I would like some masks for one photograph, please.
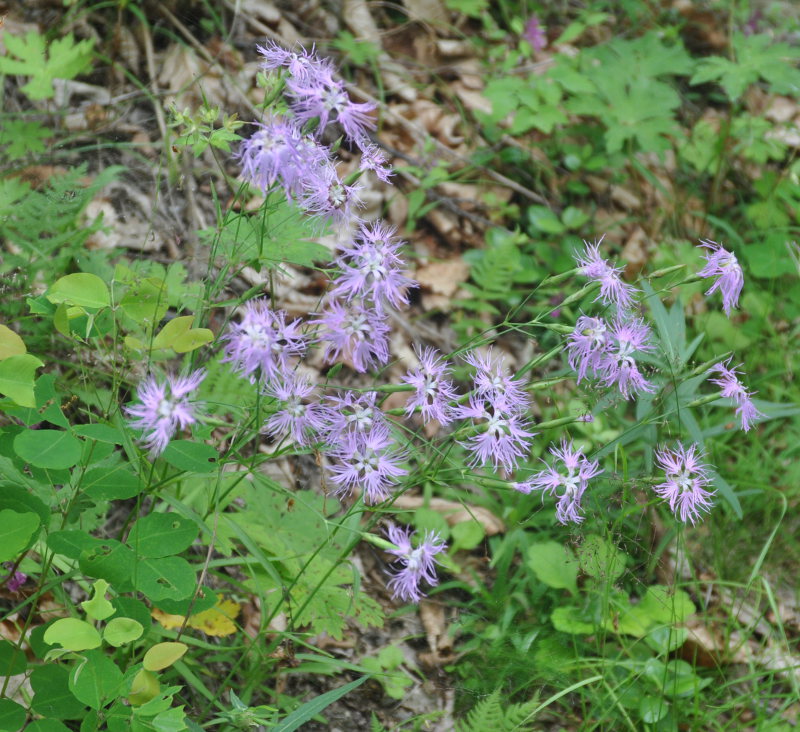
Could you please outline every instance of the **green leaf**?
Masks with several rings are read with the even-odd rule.
[[[81,606],[86,614],[93,620],[104,620],[114,614],[115,610],[112,604],[104,597],[110,585],[106,581],[101,579],[96,581],[93,585],[93,595],[92,599],[82,602]]]
[[[109,425],[100,423],[90,424],[78,425],[73,428],[74,434],[83,437],[101,442],[120,445],[123,444],[123,437],[118,429]]]
[[[212,446],[187,440],[173,440],[167,447],[162,456],[169,464],[177,468],[188,472],[209,473],[214,472],[217,468],[218,453]]]
[[[27,660],[24,651],[18,648],[7,640],[0,640],[0,678],[17,675],[25,673],[27,666]]]
[[[571,606],[563,606],[555,609],[551,615],[551,620],[554,626],[558,631],[570,634],[581,635],[589,635],[595,631],[596,625],[586,619],[578,608]]]
[[[5,325],[0,324],[0,361],[13,356],[25,354],[27,349],[24,342],[20,336]]]
[[[30,512],[22,513],[9,509],[2,509],[0,513],[0,562],[11,560],[29,547],[40,526],[40,519],[38,515]]]
[[[182,316],[174,318],[168,322],[154,339],[152,345],[153,349],[160,349],[171,348],[178,353],[190,352],[214,340],[213,332],[208,329],[191,327],[194,321],[194,316]]]
[[[82,651],[97,648],[101,645],[101,638],[97,630],[88,622],[75,618],[61,618],[48,627],[44,635],[44,641],[50,645],[57,644],[68,650],[75,651]]]
[[[42,361],[29,354],[20,354],[11,356],[0,361],[0,393],[6,395],[23,407],[36,407],[36,402],[34,391],[35,370],[44,365]]]
[[[670,705],[667,701],[660,697],[645,696],[641,698],[639,706],[639,715],[641,720],[646,724],[655,724],[665,717],[669,713]]]
[[[151,647],[145,654],[143,660],[144,669],[148,671],[158,671],[170,666],[180,659],[187,652],[188,648],[186,644],[179,642],[162,642]]]
[[[31,722],[26,728],[26,732],[72,732],[69,728],[61,722],[53,719],[41,719]]]
[[[84,654],[84,660],[75,666],[70,674],[69,687],[77,699],[93,709],[100,709],[118,694],[123,680],[123,674],[113,661],[104,652],[97,650],[90,650]]]
[[[552,234],[560,234],[566,232],[566,226],[560,221],[555,213],[547,207],[535,205],[528,208],[527,211],[528,220],[533,227],[542,232]]]
[[[120,305],[125,314],[131,318],[138,324],[148,329],[153,327],[162,320],[169,306],[167,289],[163,279],[151,277],[142,279],[132,284],[122,298]]]
[[[196,586],[196,573],[189,563],[181,557],[170,556],[158,559],[141,558],[137,563],[138,577],[138,589],[150,600],[154,602],[165,599],[180,600],[191,596]]]
[[[75,698],[69,688],[69,670],[64,666],[52,664],[34,666],[30,679],[34,695],[31,707],[34,712],[43,716],[59,719],[77,719],[83,716],[86,710],[86,706]]]
[[[138,639],[144,634],[144,627],[137,621],[133,619],[125,617],[119,617],[111,619],[104,629],[103,634],[103,639],[110,645],[114,647],[119,647]]]
[[[305,703],[272,728],[272,732],[293,732],[319,714],[327,707],[363,684],[370,676],[365,675],[358,679],[343,686],[325,693]]]
[[[95,275],[86,273],[74,273],[60,278],[51,286],[46,296],[49,301],[56,304],[66,303],[67,304],[96,310],[111,305],[110,292],[105,282]]]
[[[106,579],[117,591],[124,592],[131,586],[131,578],[136,567],[136,560],[134,554],[129,547],[113,539],[104,539],[88,549],[81,552],[79,560],[79,566],[82,572],[91,577]]]
[[[81,457],[81,442],[69,432],[61,430],[43,429],[38,430],[28,429],[18,434],[14,441],[14,449],[17,455],[25,461],[37,467],[49,469],[65,469],[74,466]]]
[[[51,532],[47,537],[46,542],[48,547],[57,554],[61,554],[69,558],[77,561],[80,557],[82,552],[92,549],[98,545],[102,544],[102,540],[92,537],[84,531],[75,529],[73,530],[64,530]]]
[[[165,557],[181,553],[193,543],[198,534],[198,527],[191,521],[174,513],[158,513],[154,512],[137,520],[131,531],[127,542],[138,555],[151,558]]]
[[[612,544],[602,537],[595,535],[588,535],[578,550],[578,557],[581,569],[587,574],[596,579],[614,581],[624,572],[626,563],[626,555],[620,551]]]
[[[529,545],[527,553],[527,565],[536,575],[539,580],[548,586],[557,589],[566,589],[573,595],[577,593],[577,577],[579,569],[579,565],[571,550],[566,546],[554,541],[548,541]]]
[[[461,549],[466,550],[472,550],[482,542],[485,537],[485,531],[480,522],[473,520],[467,520],[454,525],[451,529],[451,540],[450,551],[454,552]]]
[[[3,732],[16,732],[22,729],[27,717],[27,710],[19,704],[9,699],[0,699],[0,729]]]
[[[81,483],[81,488],[91,498],[99,500],[119,500],[132,498],[138,495],[144,488],[138,477],[127,463],[119,463],[113,466],[92,468],[84,474]]]

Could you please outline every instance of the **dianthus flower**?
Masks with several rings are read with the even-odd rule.
[[[399,570],[390,580],[388,585],[395,599],[415,603],[425,596],[418,588],[423,580],[430,586],[438,585],[438,580],[435,571],[436,555],[446,550],[446,545],[436,532],[426,531],[415,548],[410,540],[417,533],[391,525],[387,529],[388,540],[397,547],[386,551],[394,555],[401,566]]]
[[[534,490],[539,490],[557,498],[556,511],[557,520],[563,525],[569,522],[580,523],[584,520],[581,514],[581,500],[590,479],[602,473],[599,463],[586,458],[581,449],[575,449],[573,443],[562,439],[560,447],[550,446],[550,453],[557,458],[557,463],[533,475],[526,481],[512,484],[515,489],[527,494]],[[557,464],[561,464],[560,471]]]
[[[529,42],[533,49],[538,52],[544,49],[547,45],[547,36],[537,15],[535,14],[528,19],[523,32],[522,37]]]
[[[494,351],[491,347],[486,354],[471,352],[464,359],[475,368],[474,381],[475,392],[477,396],[486,398],[492,405],[494,411],[503,411],[520,413],[527,409],[530,404],[530,398],[523,388],[525,383],[521,380],[507,375],[504,368],[504,362],[502,356],[496,357]]]
[[[620,310],[627,310],[632,305],[632,298],[636,288],[623,282],[620,276],[625,268],[612,266],[600,256],[599,249],[602,239],[592,244],[584,241],[584,250],[575,256],[580,273],[592,280],[600,283],[600,292],[595,301],[601,300],[605,304],[614,304]]]
[[[186,376],[168,376],[165,382],[159,382],[152,374],[138,387],[137,392],[140,403],[124,409],[128,415],[136,418],[129,423],[132,428],[143,431],[143,443],[149,450],[151,458],[162,454],[178,429],[183,430],[197,422],[196,410],[198,405],[191,398],[191,393],[195,391],[205,377],[205,370],[199,369]]]
[[[394,239],[395,229],[380,222],[372,224],[364,224],[360,226],[352,245],[343,249],[342,254],[336,261],[341,270],[336,278],[334,287],[331,293],[334,297],[342,297],[346,299],[357,297],[372,303],[378,312],[382,312],[386,303],[397,309],[408,304],[407,288],[415,284],[412,280],[403,275],[404,262],[398,252],[403,243]]]
[[[324,70],[330,73],[334,72],[332,62],[328,59],[320,59],[312,48],[311,52],[300,46],[298,51],[288,51],[270,40],[265,45],[256,47],[263,57],[262,67],[268,70],[272,70],[282,67],[286,68],[291,76],[300,79],[319,76]]]
[[[334,79],[332,66],[319,66],[301,76],[293,76],[288,79],[286,87],[291,101],[291,107],[301,126],[312,119],[318,119],[318,130],[322,131],[331,122],[338,122],[349,139],[360,147],[366,147],[368,143],[367,132],[376,126],[371,114],[377,108],[372,103],[356,103],[351,100],[342,82]]]
[[[326,397],[325,409],[326,413],[326,425],[324,431],[329,442],[334,443],[339,440],[344,433],[368,432],[376,425],[386,425],[386,417],[377,404],[378,392],[368,392],[360,393],[353,391],[347,391],[341,394]]]
[[[593,376],[598,370],[602,356],[607,351],[609,344],[608,326],[603,319],[583,315],[580,316],[572,333],[567,337],[567,345],[568,361],[571,368],[577,372],[577,380],[579,384],[589,371]]]
[[[301,168],[310,166],[301,164],[305,162],[305,155],[300,146],[302,136],[293,123],[284,119],[274,118],[261,124],[251,137],[243,141],[239,149],[238,156],[242,166],[242,177],[266,193],[277,181],[283,186],[288,196],[300,190],[299,183],[308,173]]]
[[[650,328],[640,319],[634,318],[626,320],[617,320],[609,330],[609,345],[598,361],[597,370],[604,385],[609,386],[616,385],[626,399],[639,392],[654,392],[654,387],[640,372],[634,357],[634,353],[651,351],[655,348],[650,341]]]
[[[319,402],[305,402],[315,389],[308,378],[292,374],[284,378],[272,381],[264,388],[264,393],[278,401],[280,408],[265,421],[266,432],[275,438],[288,433],[298,445],[307,446],[312,438],[322,432],[325,426],[327,412]]]
[[[753,392],[748,391],[741,383],[738,378],[741,373],[737,367],[729,368],[730,359],[725,362],[716,364],[709,370],[720,374],[719,378],[712,378],[708,381],[721,387],[721,396],[732,399],[737,406],[735,412],[740,419],[742,429],[746,432],[751,428],[753,422],[757,419],[764,416],[756,407],[752,401]]]
[[[345,184],[340,178],[332,164],[318,168],[310,174],[302,181],[303,187],[298,199],[298,204],[311,215],[317,215],[333,219],[336,222],[342,224],[357,220],[356,211],[364,205],[360,198],[360,194],[363,184],[357,181],[351,185]]]
[[[338,461],[330,469],[333,474],[330,481],[336,486],[334,493],[338,495],[349,494],[356,488],[360,488],[363,492],[365,504],[373,505],[389,498],[391,487],[396,484],[398,478],[408,472],[398,464],[403,458],[390,435],[388,426],[377,423],[372,429],[366,432],[346,432],[335,447],[326,454]]]
[[[516,467],[519,460],[528,456],[530,449],[529,439],[535,434],[527,430],[528,424],[519,410],[509,410],[510,405],[504,401],[495,404],[486,396],[471,394],[468,405],[459,406],[455,411],[456,417],[471,419],[478,432],[460,444],[471,452],[470,466],[486,465],[491,463],[495,470],[502,468],[510,472]]]
[[[692,445],[687,449],[679,442],[676,451],[663,448],[656,450],[655,456],[657,465],[665,471],[665,482],[659,484],[654,487],[655,492],[663,499],[667,501],[673,514],[685,523],[688,519],[693,525],[702,512],[708,512],[713,504],[710,499],[714,492],[706,489],[711,484],[707,466],[700,461],[697,445]]]
[[[740,293],[744,283],[743,272],[735,255],[727,251],[720,245],[715,242],[707,240],[702,240],[701,245],[710,251],[704,253],[707,264],[697,275],[705,278],[718,276],[718,278],[706,292],[707,297],[719,289],[722,295],[724,312],[729,316],[733,308],[737,306]]]
[[[369,170],[374,172],[378,179],[384,182],[388,183],[393,171],[383,151],[376,144],[369,144],[363,149],[360,160],[359,169],[363,171]]]
[[[287,322],[285,312],[272,310],[266,297],[248,302],[245,306],[241,322],[231,324],[225,337],[225,357],[221,362],[230,362],[235,371],[255,383],[257,374],[264,381],[276,378],[283,378],[290,370],[290,357],[302,357],[305,353],[307,345],[305,336],[300,329],[301,325],[299,320]]]
[[[419,367],[410,370],[402,377],[402,382],[413,386],[416,390],[406,405],[406,416],[410,418],[418,407],[424,423],[434,420],[445,426],[452,420],[452,404],[459,397],[449,377],[451,370],[447,362],[443,360],[436,349],[429,347],[415,347],[415,352],[420,363]]]
[[[354,301],[348,308],[336,301],[331,301],[326,309],[314,323],[323,327],[318,337],[322,341],[328,342],[324,356],[328,363],[342,356],[349,359],[355,369],[363,373],[373,367],[387,363],[389,359],[389,328],[380,313]]]

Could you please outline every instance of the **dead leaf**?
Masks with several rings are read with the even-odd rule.
[[[241,606],[233,600],[227,599],[220,599],[213,607],[199,613],[190,615],[186,626],[198,630],[210,636],[222,637],[234,634],[237,629],[234,620],[239,614],[241,610]],[[184,626],[185,616],[166,613],[154,607],[150,614],[165,628],[169,630],[174,630]]]
[[[426,499],[420,496],[401,495],[396,498],[393,505],[399,509],[413,510],[425,506],[441,514],[450,526],[469,521],[477,520],[482,526],[487,536],[491,536],[504,532],[506,528],[502,520],[485,508],[439,498]]]
[[[441,262],[433,262],[418,268],[415,273],[415,279],[424,287],[437,294],[452,297],[458,289],[460,285],[469,278],[469,265],[460,257],[455,257]]]

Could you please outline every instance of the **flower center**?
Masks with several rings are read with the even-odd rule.
[[[411,551],[407,556],[407,569],[412,572],[417,572],[421,569],[423,552],[422,547],[418,547]]]
[[[167,418],[171,418],[174,410],[175,405],[171,400],[164,398],[159,403],[157,408],[157,412],[160,417]]]
[[[674,481],[682,494],[684,494],[692,492],[694,482],[691,473],[686,468],[675,476]]]

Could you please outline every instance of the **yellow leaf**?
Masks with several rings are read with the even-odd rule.
[[[228,636],[236,632],[237,628],[233,620],[240,614],[241,606],[233,600],[219,599],[213,608],[190,616],[187,625],[192,628],[199,630],[210,636]],[[184,622],[184,616],[169,614],[155,608],[150,613],[165,629],[172,630],[180,628]]]
[[[169,630],[174,630],[180,628],[184,622],[184,616],[171,614],[166,613],[157,608],[153,608],[150,615],[165,628]]]

